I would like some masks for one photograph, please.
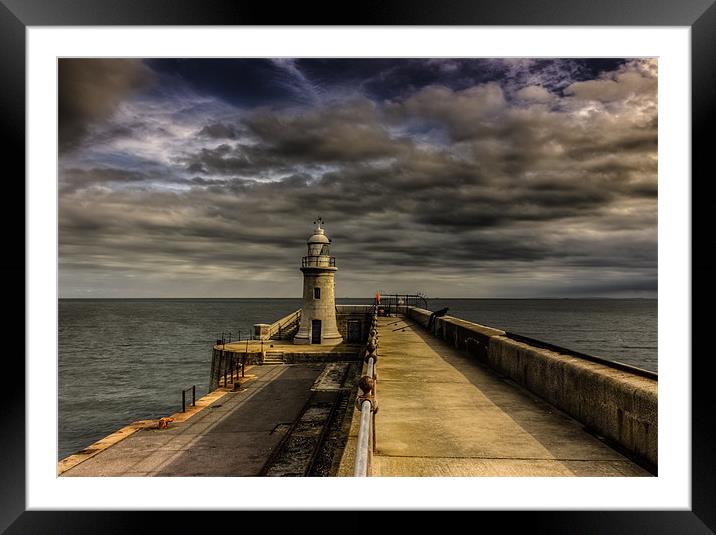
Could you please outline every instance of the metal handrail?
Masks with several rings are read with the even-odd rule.
[[[428,302],[426,297],[422,293],[412,294],[383,294],[381,291],[380,296],[380,306],[386,307],[390,309],[394,307],[397,311],[399,307],[417,306],[422,303],[423,308],[428,309]]]
[[[362,392],[357,401],[357,407],[361,412],[360,422],[354,468],[354,477],[365,477],[369,475],[372,456],[376,446],[375,415],[377,410],[376,393],[376,373],[375,369],[377,357],[377,337],[371,335],[366,346],[366,354],[367,374],[360,378],[359,386]],[[374,312],[371,330],[376,327],[376,316]]]
[[[354,472],[354,477],[368,477],[369,458],[370,454],[369,446],[371,434],[371,420],[372,406],[370,400],[364,400],[361,405],[361,415]]]
[[[282,331],[287,328],[291,328],[296,324],[300,323],[300,319],[302,311],[302,308],[285,317],[286,321],[282,323],[280,320],[274,323],[270,326],[268,334],[269,338],[275,335],[281,335]]]

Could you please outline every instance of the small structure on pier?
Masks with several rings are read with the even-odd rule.
[[[322,227],[323,220],[319,217],[315,222],[314,232],[307,240],[308,254],[302,258],[301,270],[304,274],[303,289],[303,301],[300,324],[298,331],[294,338],[294,344],[310,344],[333,345],[340,344],[343,340],[338,330],[336,319],[335,290],[335,258],[330,256],[330,241]]]

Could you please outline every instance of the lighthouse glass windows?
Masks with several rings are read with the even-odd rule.
[[[314,299],[320,299],[320,287],[314,287]]]
[[[308,245],[308,256],[327,256],[330,254],[329,245],[325,244],[317,243],[313,243]]]

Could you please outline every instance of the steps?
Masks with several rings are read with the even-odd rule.
[[[296,322],[282,329],[280,333],[276,333],[272,338],[273,339],[285,340],[289,340],[293,338],[298,331],[300,326],[299,322]]]
[[[284,363],[284,353],[281,351],[267,351],[263,359],[262,364],[265,365],[275,365]]]

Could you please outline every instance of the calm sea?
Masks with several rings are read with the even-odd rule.
[[[301,299],[60,299],[59,304],[59,433],[58,458],[66,457],[134,420],[163,416],[181,409],[181,389],[196,385],[198,398],[207,392],[212,345],[222,332],[231,332],[234,339],[249,332],[254,323],[270,323],[300,307]],[[430,309],[449,307],[449,314],[468,320],[507,330],[594,355],[657,371],[657,301],[648,299],[549,299],[531,300],[495,299],[430,299]],[[338,303],[350,304],[369,303],[362,299],[338,299]]]

